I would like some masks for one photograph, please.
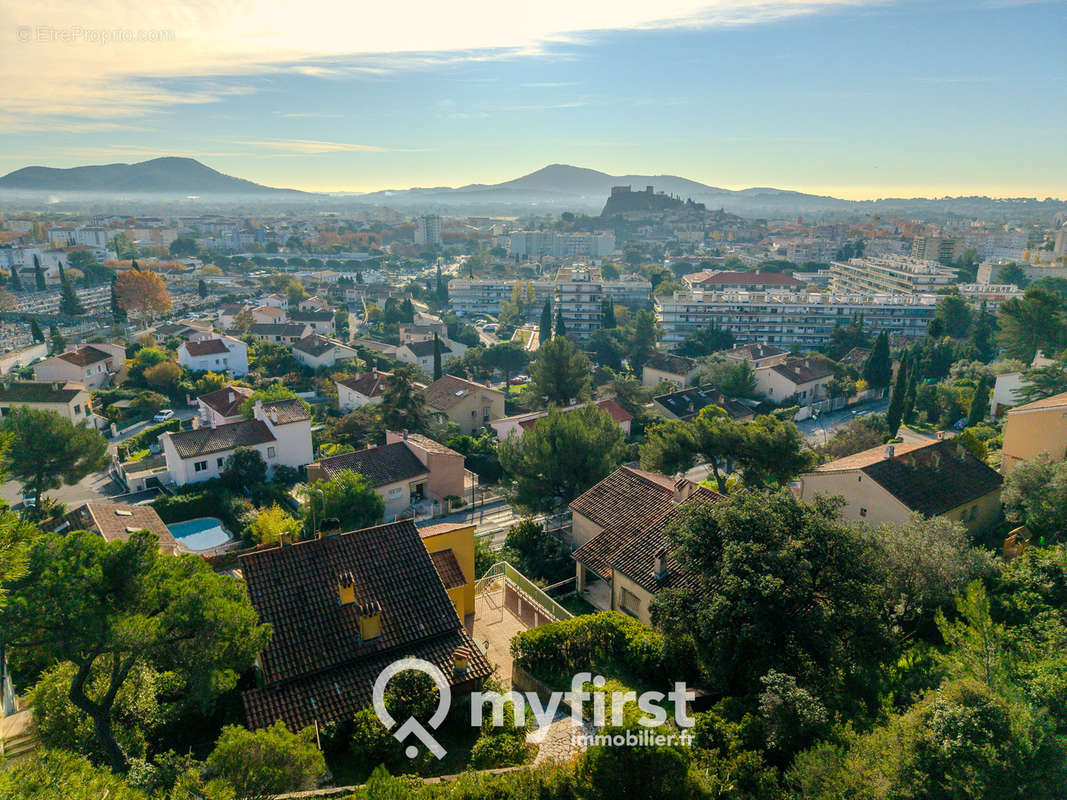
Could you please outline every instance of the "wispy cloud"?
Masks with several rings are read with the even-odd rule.
[[[390,148],[368,144],[299,139],[267,139],[263,140],[248,140],[241,143],[243,144],[292,155],[308,155],[346,152],[351,153],[419,152],[422,150]]]

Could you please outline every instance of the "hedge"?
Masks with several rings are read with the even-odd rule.
[[[585,671],[623,679],[641,688],[661,683],[664,675],[671,675],[673,680],[691,680],[699,674],[695,650],[690,640],[683,638],[670,638],[635,619],[616,611],[606,611],[547,624],[520,633],[511,640],[511,653],[516,663],[535,677],[557,688],[568,689],[573,674]]]
[[[162,495],[153,501],[152,505],[164,523],[177,522],[204,517],[215,517],[221,520],[228,530],[235,535],[239,535],[244,525],[244,517],[253,510],[251,503],[242,498],[235,497],[231,492],[221,485],[221,481],[215,479],[204,483],[190,485],[172,496]]]
[[[125,440],[119,445],[117,449],[120,460],[124,460],[129,453],[143,450],[157,442],[161,434],[165,432],[177,432],[181,429],[182,421],[176,417],[164,422],[150,426]]]

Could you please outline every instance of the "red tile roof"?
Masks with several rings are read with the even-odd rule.
[[[195,341],[190,341],[185,343],[185,347],[188,353],[192,356],[198,356],[229,353],[229,349],[224,340],[218,338]]]
[[[198,397],[198,401],[209,407],[223,417],[233,417],[239,415],[241,406],[253,393],[251,388],[231,385]]]
[[[56,357],[74,365],[83,367],[111,359],[113,356],[109,353],[91,346],[85,346],[76,350],[60,354]]]
[[[391,376],[391,372],[372,371],[354,378],[339,379],[338,383],[368,398],[373,398],[379,396],[384,392],[386,379]]]
[[[468,582],[452,550],[447,549],[431,553],[431,559],[446,589],[452,589],[464,585]]]
[[[674,482],[671,478],[628,467],[620,467],[570,503],[571,510],[587,518],[599,527],[631,530],[646,526],[673,507],[674,493]]]

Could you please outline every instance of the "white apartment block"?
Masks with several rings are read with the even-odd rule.
[[[106,248],[109,243],[119,231],[96,226],[70,228],[64,227],[54,227],[49,230],[49,237],[54,244],[59,247],[70,246],[82,246],[96,248]]]
[[[612,231],[565,233],[550,231],[518,231],[511,234],[508,241],[508,249],[509,255],[520,258],[535,259],[545,256],[551,256],[557,258],[603,258],[615,251],[615,237]]]
[[[831,273],[830,292],[836,294],[915,294],[930,293],[955,284],[958,274],[958,269],[941,266],[938,262],[902,256],[871,257],[853,258],[846,262],[834,261],[830,267]]]
[[[617,305],[644,307],[650,300],[652,289],[650,282],[642,278],[611,280],[602,280],[598,269],[587,270],[590,280],[581,279],[582,287],[571,287],[566,291],[559,291],[560,284],[573,284],[575,274],[584,270],[564,268],[551,280],[541,280],[531,282],[537,298],[536,304],[538,311],[547,297],[555,303],[563,303],[562,308],[565,320],[572,313],[585,313],[585,309],[571,308],[569,302],[577,294],[572,290],[579,288],[599,293],[602,299],[610,299]],[[477,280],[457,279],[449,283],[449,295],[454,312],[462,318],[480,314],[499,314],[501,303],[510,301],[515,281]],[[554,317],[556,305],[552,311]]]
[[[426,215],[418,218],[416,222],[416,228],[414,236],[414,241],[417,246],[436,246],[440,244],[441,240],[441,232],[442,228],[441,217],[437,215]]]
[[[970,301],[973,305],[978,306],[985,302],[987,312],[995,312],[1003,302],[1013,298],[1021,298],[1024,292],[1013,284],[993,284],[972,283],[968,284],[961,284],[957,287],[961,295]]]
[[[935,313],[938,297],[930,294],[916,295],[835,295],[781,292],[675,292],[673,297],[656,298],[656,316],[664,330],[663,343],[668,344],[678,342],[713,325],[730,331],[740,344],[755,342],[771,343],[786,348],[796,345],[804,349],[816,348],[828,341],[836,324],[847,324],[853,316],[862,315],[867,330],[916,337],[924,335],[928,323]]]

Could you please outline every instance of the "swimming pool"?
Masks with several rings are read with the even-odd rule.
[[[221,520],[211,517],[204,517],[166,525],[178,542],[190,550],[197,551],[210,549],[226,543],[231,539],[230,535],[223,526]]]

